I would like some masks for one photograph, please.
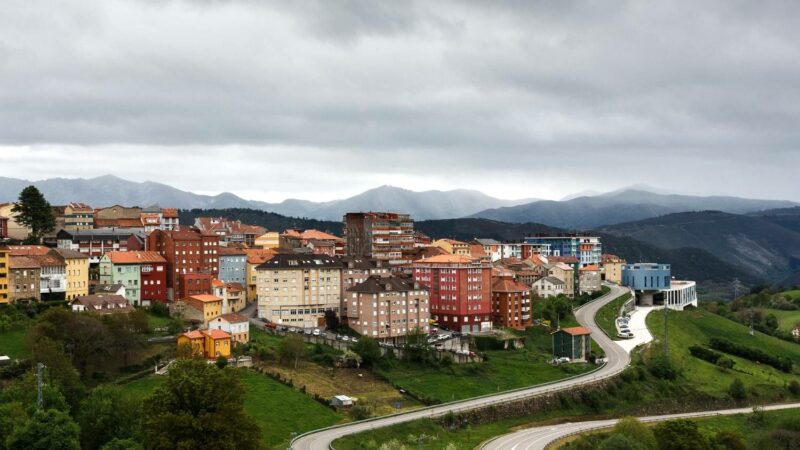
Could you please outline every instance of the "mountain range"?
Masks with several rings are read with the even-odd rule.
[[[799,205],[791,201],[749,199],[736,197],[716,196],[705,197],[658,193],[635,188],[631,188],[593,196],[583,196],[564,201],[538,201],[520,205],[490,209],[476,213],[471,216],[513,223],[537,222],[564,229],[591,229],[603,226],[635,221],[681,212],[715,210],[736,214],[742,214],[781,208],[791,208]]]
[[[340,221],[346,212],[359,211],[381,211],[388,210],[408,213],[419,220],[463,217],[485,209],[529,203],[535,199],[509,200],[495,198],[478,191],[462,189],[446,191],[433,190],[418,192],[391,186],[381,186],[345,199],[323,202],[295,199],[288,199],[278,203],[247,200],[227,192],[212,196],[183,191],[162,183],[150,182],[133,182],[111,175],[87,179],[75,179],[57,178],[37,181],[0,177],[0,202],[16,200],[21,190],[28,185],[36,185],[52,205],[61,205],[76,201],[83,202],[95,207],[108,206],[116,204],[147,207],[154,204],[182,209],[205,209],[248,208],[273,212],[287,217],[307,217],[323,220],[333,220]]]
[[[706,197],[670,194],[647,186],[637,185],[603,194],[588,191],[567,197],[560,201],[530,199],[510,200],[496,198],[474,190],[461,189],[445,191],[432,190],[419,192],[391,186],[381,186],[348,198],[322,202],[297,199],[289,199],[276,203],[248,200],[227,192],[212,196],[183,191],[162,183],[150,182],[134,182],[110,175],[87,179],[56,178],[32,182],[21,179],[0,177],[0,201],[14,201],[22,189],[31,184],[37,186],[53,206],[78,201],[98,207],[116,204],[147,207],[155,204],[182,209],[218,209],[241,208],[268,211],[284,216],[339,221],[346,212],[386,210],[409,213],[416,220],[447,219],[470,217],[509,223],[536,223],[568,230],[584,230],[657,217],[678,212],[716,210],[734,214],[756,213],[765,210],[777,211],[772,221],[791,220],[780,215],[779,211],[800,205],[789,201],[752,199],[718,196]]]

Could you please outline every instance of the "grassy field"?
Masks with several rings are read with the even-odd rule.
[[[778,391],[782,391],[784,384],[791,380],[800,380],[796,373],[800,365],[800,346],[757,332],[750,337],[748,327],[714,314],[697,309],[680,312],[669,311],[669,353],[671,360],[683,370],[680,377],[700,391],[717,396],[724,395],[732,381],[737,378],[743,382],[750,393],[759,398],[772,398]],[[688,347],[695,344],[708,344],[711,337],[721,337],[740,344],[759,349],[770,354],[790,358],[795,364],[795,373],[787,374],[766,365],[757,364],[739,357],[730,356],[736,364],[733,370],[725,370],[690,355]],[[663,340],[664,332],[663,315],[648,315],[647,324],[656,340]]]
[[[332,425],[344,421],[343,416],[315,401],[307,395],[254,371],[241,369],[241,378],[246,388],[245,409],[254,418],[261,428],[264,441],[268,448],[279,449],[286,448],[292,432],[300,433]],[[150,376],[119,386],[128,395],[138,398],[144,398],[163,382],[164,378],[156,376]]]
[[[594,366],[587,364],[575,364],[552,366],[548,362],[552,357],[552,342],[548,330],[543,327],[535,327],[528,330],[525,348],[517,350],[492,350],[484,352],[489,359],[481,363],[465,364],[455,364],[450,367],[437,368],[401,363],[389,370],[380,370],[379,374],[410,392],[443,402],[463,399],[557,380],[591,370]]]
[[[27,357],[27,329],[19,328],[6,332],[0,333],[0,355],[6,355],[14,359],[19,359]]]
[[[421,440],[424,450],[444,450],[455,445],[455,449],[469,449],[476,448],[481,443],[491,438],[519,429],[533,426],[565,422],[568,416],[570,422],[581,420],[590,420],[594,417],[586,415],[587,411],[580,409],[561,409],[556,411],[552,411],[514,419],[500,420],[487,424],[468,427],[464,429],[453,430],[442,426],[435,422],[426,419],[409,422],[382,429],[368,431],[335,440],[333,446],[338,450],[379,450],[382,444],[392,442],[403,446],[409,449],[418,449]]]
[[[630,298],[630,293],[627,293],[610,302],[601,308],[596,314],[595,318],[598,325],[610,338],[615,339],[617,338],[617,332],[615,324],[615,321],[623,304]]]
[[[763,309],[764,316],[769,314],[773,314],[778,318],[779,330],[790,331],[794,328],[796,324],[800,324],[800,310],[792,311],[773,309]]]
[[[784,291],[782,294],[792,300],[795,299],[800,298],[800,290],[792,290],[790,291]]]

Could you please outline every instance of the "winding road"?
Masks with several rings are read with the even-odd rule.
[[[405,413],[386,416],[318,430],[300,435],[292,441],[291,448],[297,450],[329,450],[332,442],[341,437],[369,430],[425,418],[436,418],[451,412],[460,412],[554,392],[563,391],[579,385],[612,377],[621,372],[630,362],[629,354],[605,335],[595,322],[594,317],[598,310],[604,305],[627,292],[627,288],[609,284],[610,292],[574,311],[578,322],[592,331],[592,337],[606,353],[607,364],[592,372],[574,377],[536,386],[429,407]]]
[[[486,443],[480,448],[483,450],[544,450],[550,443],[573,435],[611,427],[615,425],[619,419],[590,421],[532,428],[501,436]],[[739,408],[722,410],[643,417],[637,419],[642,422],[656,422],[684,418],[696,418],[749,413],[753,412],[753,408]],[[800,403],[772,405],[763,407],[764,411],[799,408]]]

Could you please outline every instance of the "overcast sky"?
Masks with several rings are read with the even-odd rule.
[[[680,193],[719,194],[800,200],[800,1],[555,1],[463,2],[200,0],[66,0],[52,1],[4,0],[0,17],[0,176],[24,178],[90,177],[109,173],[136,181],[153,180],[200,193],[233,192],[247,198],[274,201],[290,197],[324,200],[348,196],[378,185],[390,184],[416,190],[466,188],[505,198],[555,198],[585,190],[605,191],[640,182]]]

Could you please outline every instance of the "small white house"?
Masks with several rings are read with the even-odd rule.
[[[334,407],[348,407],[354,405],[355,399],[345,395],[337,395],[332,397],[330,404]]]
[[[544,298],[556,296],[564,293],[565,282],[555,277],[549,276],[548,277],[544,277],[534,282],[531,286],[534,293],[539,297]]]
[[[243,344],[249,342],[249,322],[248,318],[240,314],[234,313],[224,314],[210,321],[208,327],[210,329],[218,329],[226,332],[230,334],[234,343],[241,343]]]

